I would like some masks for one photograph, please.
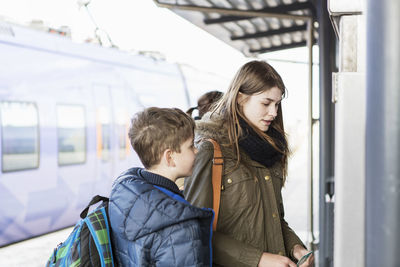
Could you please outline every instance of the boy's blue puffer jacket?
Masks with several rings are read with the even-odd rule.
[[[197,208],[191,205],[180,196],[164,188],[151,184],[145,180],[141,174],[142,168],[132,168],[123,173],[114,183],[110,197],[109,210],[113,248],[118,266],[211,266],[212,259],[211,244],[213,210]]]

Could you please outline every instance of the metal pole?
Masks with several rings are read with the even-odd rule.
[[[313,114],[313,54],[314,32],[314,23],[313,19],[309,19],[307,26],[307,37],[308,59],[308,88],[309,86],[308,95],[308,105],[309,103],[308,111],[309,115],[308,120],[309,133],[308,138],[308,165],[309,189],[308,196],[309,194],[308,205],[308,238],[308,248],[315,251],[314,244],[315,242],[313,216],[314,218],[313,209],[313,171],[313,127],[314,123]]]
[[[400,24],[399,20],[400,8],[400,2],[388,0],[368,0],[367,7],[367,102],[366,139],[366,263],[366,267],[378,266],[393,267],[399,265],[400,230],[399,226],[400,218],[400,74]]]
[[[94,29],[95,35],[101,46],[103,45],[101,38],[98,33],[101,29],[98,26],[95,20],[88,7],[88,6],[90,3],[90,1],[88,1],[80,5],[84,6],[90,19],[94,25],[95,27],[95,31]],[[116,48],[118,47],[114,44],[109,35],[105,30],[104,32],[112,48]]]
[[[318,257],[319,267],[328,267],[333,266],[333,253],[334,203],[333,201],[334,189],[334,116],[335,110],[332,101],[332,72],[334,71],[335,55],[335,38],[327,9],[327,1],[319,1],[318,8],[319,35],[318,42],[320,50],[319,52],[320,70],[320,142],[319,157],[320,161],[319,166],[319,210],[320,214],[319,223],[319,253]]]
[[[271,13],[259,11],[249,10],[243,10],[223,8],[209,7],[200,6],[186,5],[174,4],[162,3],[158,0],[154,0],[157,6],[165,8],[191,11],[195,11],[209,13],[218,13],[226,15],[242,16],[257,17],[269,17],[283,19],[290,19],[307,21],[311,17],[307,15],[294,15],[278,13]]]

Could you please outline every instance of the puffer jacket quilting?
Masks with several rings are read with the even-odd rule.
[[[121,175],[114,183],[110,198],[109,209],[112,241],[116,260],[120,266],[211,266],[211,241],[213,212],[209,209],[203,209],[192,206],[180,196],[168,190],[149,183],[140,175],[140,168],[132,168]]]

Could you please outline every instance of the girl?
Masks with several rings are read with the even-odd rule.
[[[192,116],[193,111],[198,108],[199,113],[197,117],[195,117],[195,120],[201,119],[202,116],[211,109],[214,104],[222,97],[223,93],[219,91],[211,91],[204,94],[198,99],[197,104],[199,104],[195,107],[192,107],[185,112],[191,116]]]
[[[271,267],[284,266],[296,267],[295,262],[308,253],[304,245],[284,219],[284,212],[281,193],[287,172],[288,146],[284,131],[281,104],[282,98],[285,94],[285,86],[279,74],[265,61],[252,61],[242,66],[234,78],[228,90],[213,110],[205,115],[196,125],[196,142],[199,148],[192,176],[185,179],[184,195],[195,206],[212,208],[212,171],[213,145],[205,139],[211,138],[219,143],[224,158],[219,215],[217,229],[213,234],[213,258],[214,266],[273,266]],[[301,267],[312,266],[314,259],[312,255]]]

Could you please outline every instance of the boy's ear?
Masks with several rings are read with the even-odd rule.
[[[171,149],[166,149],[163,154],[163,159],[165,163],[166,163],[168,167],[175,167],[175,163],[173,157],[172,158],[173,152]]]

